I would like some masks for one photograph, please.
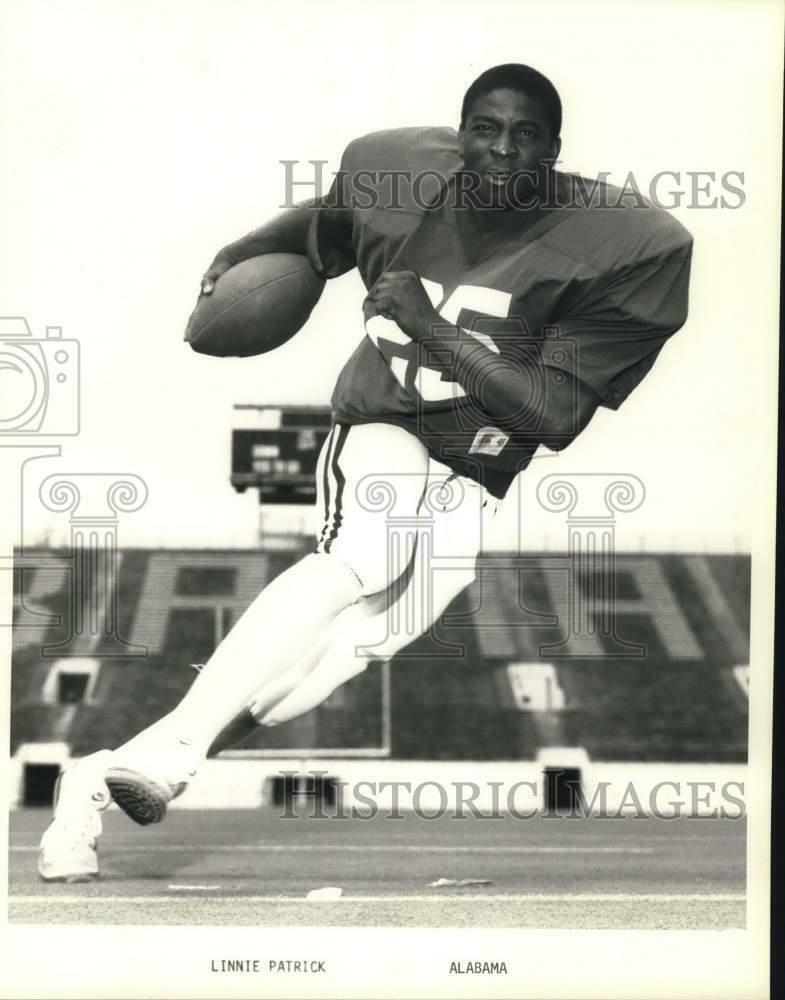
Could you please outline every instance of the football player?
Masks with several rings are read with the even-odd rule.
[[[318,504],[324,518],[315,551],[270,583],[237,621],[174,711],[116,751],[101,751],[77,763],[62,778],[53,822],[42,840],[38,871],[45,880],[96,877],[100,811],[112,799],[137,823],[157,822],[195,774],[202,760],[258,723],[277,725],[313,707],[371,659],[387,659],[428,627],[472,578],[481,539],[481,513],[495,507],[540,445],[557,450],[571,444],[600,406],[616,409],[649,371],[664,343],[685,322],[692,238],[675,220],[640,197],[558,172],[563,107],[552,83],[533,68],[510,63],[484,72],[465,92],[458,129],[416,128],[377,132],[349,144],[331,192],[323,199],[295,208],[221,251],[203,278],[202,293],[208,296],[225,271],[241,260],[271,252],[307,253],[316,272],[329,279],[357,266],[368,293],[363,304],[366,336],[345,365],[332,396],[335,421],[320,458]],[[416,612],[409,628],[389,627],[412,600]]]

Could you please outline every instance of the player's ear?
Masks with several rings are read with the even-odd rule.
[[[461,158],[465,157],[464,156],[464,130],[462,126],[458,131],[458,152]]]
[[[561,148],[561,137],[556,137],[552,139],[550,144],[551,150],[550,157],[553,162],[558,160]]]

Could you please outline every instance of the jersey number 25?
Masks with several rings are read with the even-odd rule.
[[[419,364],[419,345],[413,341],[392,321],[380,316],[375,316],[365,322],[366,333],[388,362],[395,377],[406,390],[413,386],[424,401],[439,402],[459,398],[467,394],[458,382],[447,380],[435,369]],[[474,285],[458,285],[445,301],[443,285],[425,278],[420,279],[434,307],[448,324],[457,325],[459,313],[464,309],[490,317],[504,318],[508,316],[511,294],[486,287]],[[467,333],[482,343],[497,355],[500,351],[489,335],[462,328]],[[388,342],[388,350],[382,350],[381,340]]]

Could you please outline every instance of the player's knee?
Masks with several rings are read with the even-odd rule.
[[[369,596],[379,594],[388,590],[406,571],[406,564],[399,565],[386,557],[386,553],[380,559],[378,563],[371,564],[361,570],[359,574],[363,589],[363,596]]]
[[[356,584],[361,578],[354,565],[356,560],[349,559],[344,551],[326,552],[318,549],[305,556],[302,562],[311,566],[315,565],[319,567],[319,584],[329,587],[343,586],[346,582],[351,586]]]
[[[385,535],[381,537],[367,536],[347,543],[328,553],[318,551],[315,555],[341,562],[353,575],[359,581],[361,596],[365,597],[385,591],[406,573],[414,552],[414,534],[409,538],[398,538],[392,533],[389,537]]]

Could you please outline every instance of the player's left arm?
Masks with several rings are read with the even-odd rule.
[[[501,428],[525,436],[554,450],[561,450],[569,444],[585,429],[601,402],[600,396],[584,382],[570,372],[549,370],[533,352],[521,363],[494,353],[460,328],[437,326],[429,340],[423,343],[424,363],[444,371],[446,377],[459,383],[481,409],[495,419]],[[439,350],[440,340],[446,350]]]
[[[547,372],[535,353],[528,352],[526,362],[519,362],[496,353],[459,327],[447,324],[436,311],[415,271],[386,272],[367,296],[376,312],[394,321],[409,337],[421,344],[422,364],[440,371],[448,379],[459,383],[480,408],[507,430],[524,431],[549,447],[559,449],[570,443],[587,425],[601,401],[600,395],[570,372]],[[544,383],[548,391],[540,391]]]
[[[572,344],[576,350],[558,352],[563,358],[556,364],[554,351],[545,364],[538,353],[527,350],[522,361],[513,356],[497,354],[461,328],[446,323],[435,310],[417,274],[412,271],[385,272],[369,293],[366,307],[396,322],[403,332],[422,345],[422,363],[441,371],[448,379],[458,382],[475,402],[506,429],[526,432],[553,449],[566,446],[585,428],[599,404],[615,410],[648,373],[664,343],[684,324],[687,314],[692,241],[685,230],[669,228],[658,246],[636,257],[631,253],[616,267],[586,281],[584,292],[557,324],[564,343]]]

